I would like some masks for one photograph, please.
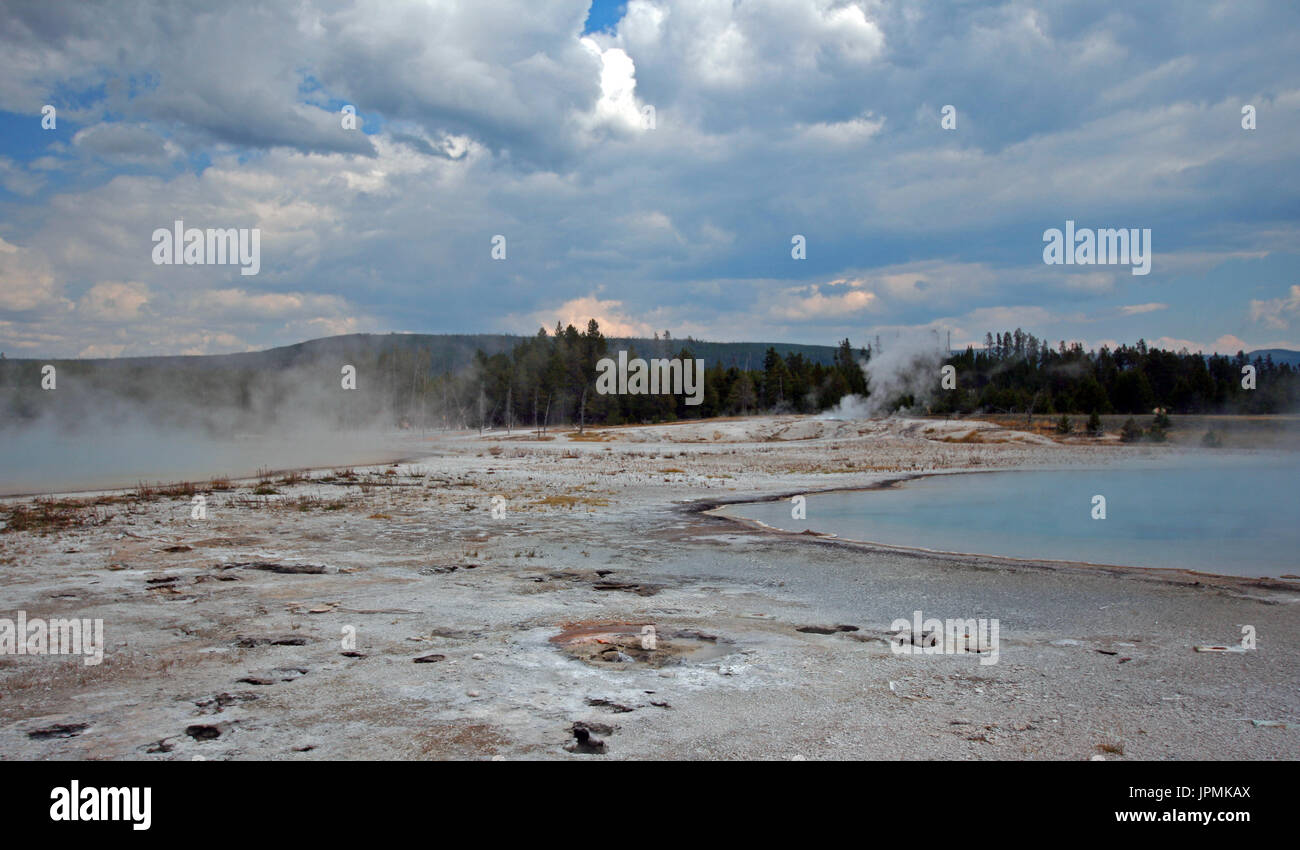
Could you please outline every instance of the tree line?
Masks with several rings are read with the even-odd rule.
[[[551,334],[544,328],[508,353],[476,354],[473,370],[460,374],[443,373],[434,380],[433,393],[451,399],[450,410],[464,422],[484,428],[532,427],[540,430],[561,423],[576,425],[642,423],[777,411],[814,412],[829,408],[851,393],[866,394],[866,379],[859,364],[869,358],[869,349],[853,350],[847,339],[841,342],[830,365],[817,362],[795,351],[783,357],[769,346],[762,363],[750,369],[705,363],[703,400],[697,405],[687,405],[685,396],[671,394],[599,394],[594,387],[598,360],[616,355],[593,318],[583,332],[558,323]],[[648,342],[648,350],[628,347],[627,358],[694,359],[689,343],[680,344],[667,331]]]
[[[960,377],[957,389],[933,395],[930,413],[1017,412],[1048,414],[1148,414],[1159,408],[1178,414],[1238,413],[1255,414],[1280,413],[1296,409],[1300,396],[1300,370],[1267,356],[1248,359],[1245,354],[1208,356],[1183,350],[1177,353],[1149,347],[1143,339],[1131,346],[1085,351],[1081,345],[1059,342],[1056,347],[1020,330],[986,336],[983,352],[971,347],[946,361],[955,366]],[[1253,389],[1244,385],[1249,377],[1247,366],[1253,367]]]
[[[885,409],[934,414],[1014,413],[1061,414],[1150,414],[1158,408],[1177,414],[1214,413],[1277,413],[1295,409],[1300,401],[1300,370],[1267,357],[1249,360],[1244,353],[1211,356],[1149,348],[1145,342],[1091,351],[1061,342],[1056,347],[1020,330],[986,335],[984,351],[972,346],[939,362],[917,366],[935,369],[935,391],[922,399],[907,394],[886,401]],[[476,369],[465,375],[442,375],[435,383],[441,392],[457,399],[464,421],[483,427],[547,427],[561,422],[575,425],[642,423],[768,412],[816,413],[832,408],[850,393],[867,398],[872,391],[863,368],[874,354],[871,344],[855,350],[847,338],[838,343],[831,364],[820,363],[793,352],[783,357],[769,347],[762,363],[750,368],[706,364],[703,403],[691,406],[679,395],[598,395],[594,389],[597,360],[614,355],[594,318],[581,333],[573,325],[542,330],[507,353],[476,356]],[[650,351],[628,350],[628,357],[692,358],[689,345],[677,345],[667,332],[650,343]],[[940,365],[954,365],[958,378],[956,389],[940,390]],[[1254,366],[1254,389],[1243,388],[1243,366]]]

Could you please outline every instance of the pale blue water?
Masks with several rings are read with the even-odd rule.
[[[852,539],[945,551],[1160,568],[1182,568],[1220,574],[1258,577],[1300,573],[1300,454],[1222,455],[1204,453],[1140,467],[978,473],[934,476],[909,481],[887,490],[818,494],[807,496],[807,520],[792,520],[789,501],[734,506],[731,512],[795,532],[810,529]],[[1094,494],[1106,497],[1106,519],[1092,519]]]

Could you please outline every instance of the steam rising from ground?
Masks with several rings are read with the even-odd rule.
[[[400,404],[377,369],[362,370],[356,391],[342,389],[336,363],[317,362],[248,371],[209,368],[202,362],[182,367],[67,362],[59,367],[57,389],[41,391],[39,364],[9,362],[3,383],[7,405],[0,412],[0,494],[41,493],[134,486],[141,482],[201,481],[216,477],[248,477],[260,471],[379,463],[416,453],[422,428],[441,425],[440,411],[405,399]]]
[[[822,414],[822,418],[845,419],[860,419],[887,416],[897,409],[899,400],[911,396],[911,410],[923,412],[927,403],[940,388],[940,368],[948,354],[934,333],[912,333],[886,341],[865,363],[859,361],[867,381],[868,397],[852,394],[846,396],[833,408]]]

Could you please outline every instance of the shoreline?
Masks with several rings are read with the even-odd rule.
[[[851,538],[814,530],[794,531],[729,512],[729,507],[786,500],[798,495],[875,491],[895,489],[897,485],[922,478],[957,475],[1040,471],[1020,468],[1004,470],[961,470],[913,474],[885,480],[874,485],[805,490],[782,494],[719,501],[691,507],[691,512],[714,516],[759,532],[802,541],[844,545],[868,551],[884,551],[922,556],[1048,569],[1082,569],[1115,574],[1129,574],[1184,584],[1180,579],[1196,579],[1190,586],[1247,587],[1278,590],[1300,590],[1300,581],[1270,576],[1257,577],[1241,576],[1181,568],[1153,567],[1062,559],[1030,558],[988,553],[947,550]]]

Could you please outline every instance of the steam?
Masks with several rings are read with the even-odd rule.
[[[140,482],[197,481],[221,476],[248,477],[262,469],[275,470],[380,463],[413,454],[423,426],[441,421],[440,411],[395,398],[391,371],[363,365],[356,391],[341,388],[338,362],[364,362],[357,358],[332,356],[281,366],[246,366],[237,362],[211,366],[205,361],[59,361],[57,389],[40,390],[40,361],[7,361],[0,373],[6,404],[0,406],[0,436],[6,447],[0,455],[0,494],[57,492],[133,486]]]
[[[933,332],[918,332],[888,340],[866,362],[858,361],[867,381],[868,394],[865,398],[855,394],[847,395],[833,408],[824,413],[821,418],[840,419],[876,418],[888,415],[898,407],[900,399],[912,396],[914,409],[922,409],[939,387],[941,367],[948,354]]]

